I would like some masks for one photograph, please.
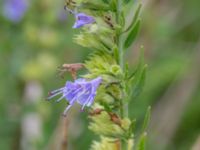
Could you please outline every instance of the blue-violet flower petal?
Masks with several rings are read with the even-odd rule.
[[[99,86],[102,81],[102,77],[98,77],[90,81],[86,81],[88,80],[82,78],[78,79],[73,82],[69,81],[67,81],[64,87],[57,90],[52,91],[49,96],[48,99],[48,100],[58,95],[62,95],[58,100],[57,98],[57,102],[61,101],[64,97],[69,103],[64,112],[64,115],[67,115],[66,114],[69,109],[75,102],[79,103],[82,107],[83,110],[85,106],[89,106],[88,107],[92,105],[95,97],[96,96],[96,92]]]
[[[95,19],[91,16],[87,15],[84,13],[77,13],[76,15],[75,13],[76,20],[75,25],[74,23],[73,28],[79,28],[87,24],[91,24],[95,22]]]

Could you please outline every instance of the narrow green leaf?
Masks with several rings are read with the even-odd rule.
[[[119,52],[117,46],[114,46],[112,50],[113,50],[113,54],[116,61],[119,63]]]
[[[110,0],[110,4],[109,4],[112,11],[116,12],[117,9],[117,5],[116,0]]]
[[[130,90],[132,91],[132,97],[135,98],[140,94],[144,86],[145,78],[146,74],[146,70],[147,66],[148,65],[144,64],[144,52],[143,47],[141,47],[140,54],[139,63],[137,67],[135,72],[133,72],[129,78],[130,81],[129,81],[132,86],[130,86]]]
[[[129,47],[130,45],[131,47],[131,45],[136,38],[137,35],[140,27],[140,21],[141,23],[140,19],[138,20],[137,21],[132,29],[128,35],[126,40],[124,44],[125,49]]]
[[[125,78],[128,78],[129,74],[129,64],[127,62],[125,65]]]
[[[147,134],[145,131],[140,137],[140,138],[137,145],[136,150],[145,150],[146,140]]]
[[[139,71],[140,69],[141,71],[141,69],[144,65],[144,48],[142,45],[140,48],[140,54],[138,64],[136,70],[134,70],[131,74],[129,78],[130,79],[134,76],[135,76],[137,72],[138,75]]]
[[[151,109],[150,105],[147,109],[147,112],[146,112],[143,124],[142,131],[145,132],[145,130],[146,130],[150,120],[151,113]]]
[[[121,12],[120,17],[120,25],[123,27],[125,25],[125,21],[124,12]]]
[[[133,95],[132,93],[133,98],[136,98],[138,95],[139,97],[139,95],[143,89],[145,80],[146,70],[146,64],[145,66],[142,70],[140,77],[137,78],[138,81],[136,83],[133,89]]]
[[[133,121],[132,119],[130,126],[128,134],[129,138],[131,138],[131,136],[132,136],[135,129],[136,119],[134,119]]]
[[[137,8],[135,12],[135,14],[131,23],[128,27],[124,32],[128,32],[135,24],[138,19],[139,15],[141,10],[142,4],[140,3]]]

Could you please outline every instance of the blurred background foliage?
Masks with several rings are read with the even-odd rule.
[[[62,142],[60,135],[62,134],[60,115],[66,105],[64,101],[58,104],[50,103],[45,101],[48,91],[63,85],[66,80],[72,80],[67,74],[64,79],[58,77],[57,67],[64,63],[83,62],[90,51],[74,44],[72,37],[78,31],[71,28],[74,20],[75,19],[63,10],[64,1],[46,0],[29,0],[27,9],[22,17],[19,21],[10,20],[7,15],[3,11],[7,0],[0,1],[0,8],[1,12],[0,19],[0,93],[0,149],[5,150],[27,150],[60,149],[59,146]],[[148,69],[145,86],[142,94],[138,97],[132,100],[130,107],[130,115],[137,118],[136,137],[140,131],[139,128],[142,122],[147,106],[152,105],[152,117],[149,128],[149,138],[147,146],[147,150],[190,150],[200,150],[200,106],[200,37],[200,14],[199,12],[200,4],[199,0],[147,0],[143,0],[142,25],[140,33],[137,39],[127,54],[127,61],[131,64],[133,69],[137,62],[140,44],[145,46],[145,58],[148,65]],[[69,149],[76,150],[82,149],[87,150],[91,144],[91,140],[96,137],[87,129],[88,124],[87,113],[79,113],[76,108],[71,110],[68,115],[68,143]]]

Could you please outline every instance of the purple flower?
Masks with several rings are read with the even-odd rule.
[[[98,77],[90,81],[86,81],[88,80],[82,78],[78,79],[73,82],[67,81],[64,87],[61,88],[57,90],[50,92],[50,96],[47,99],[49,100],[54,97],[61,94],[62,96],[55,102],[58,102],[62,100],[64,98],[68,101],[69,105],[66,108],[64,112],[64,116],[72,105],[76,102],[82,105],[82,110],[83,110],[85,106],[91,106],[95,98],[97,89],[102,81],[102,77]]]
[[[75,25],[74,23],[73,28],[79,28],[87,24],[90,24],[95,22],[95,19],[91,16],[87,15],[83,13],[77,13],[76,15],[75,13],[76,20]]]
[[[28,6],[28,1],[26,0],[6,0],[3,8],[3,13],[5,17],[11,21],[15,22],[19,22],[23,17],[24,15],[27,10]]]

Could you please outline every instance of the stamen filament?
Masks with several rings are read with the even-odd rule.
[[[64,87],[61,88],[56,90],[54,90],[49,93],[55,94],[55,93],[60,91],[64,89]]]
[[[63,93],[63,91],[59,91],[59,92],[53,94],[52,92],[52,95],[47,98],[47,100],[49,100],[54,97],[62,93]]]

